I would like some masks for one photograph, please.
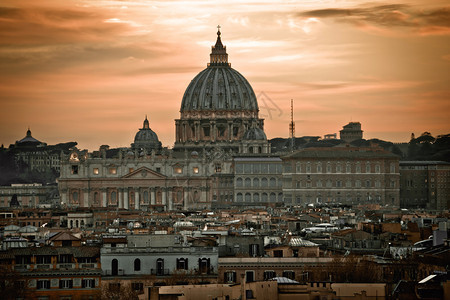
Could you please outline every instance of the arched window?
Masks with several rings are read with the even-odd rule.
[[[156,275],[159,276],[165,275],[164,268],[164,259],[160,258],[158,258],[156,262]]]
[[[242,178],[238,177],[236,180],[236,186],[238,187],[242,187],[243,186],[243,182]]]
[[[267,178],[262,178],[261,181],[261,187],[267,187],[268,186],[268,182]]]
[[[259,187],[260,183],[258,178],[254,178],[253,181],[253,186],[255,187]]]
[[[238,202],[242,202],[243,201],[243,197],[242,193],[238,193],[236,196],[236,201]]]
[[[134,271],[140,271],[141,269],[141,262],[139,258],[136,258],[134,261]]]
[[[117,259],[113,259],[111,263],[111,268],[112,276],[117,276],[118,274],[118,261]]]
[[[245,187],[251,187],[251,179],[249,178],[245,178],[245,182],[244,180],[245,184],[244,182]]]
[[[245,202],[251,202],[251,194],[250,193],[246,193],[245,196]]]
[[[99,193],[98,192],[94,192],[94,204],[97,205],[99,204]]]
[[[272,203],[276,202],[276,194],[275,193],[271,193],[270,196],[270,202],[272,202]]]
[[[271,187],[275,187],[276,185],[276,179],[274,178],[270,178],[269,185]]]
[[[257,202],[255,203],[259,202],[259,194],[258,193],[254,193],[253,196],[253,202]]]
[[[262,202],[268,202],[268,194],[267,193],[263,193],[262,196]]]

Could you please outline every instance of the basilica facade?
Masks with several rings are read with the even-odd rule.
[[[231,67],[226,49],[221,40],[221,33],[219,29],[216,42],[212,49],[207,67],[196,76],[187,87],[181,103],[180,118],[175,120],[176,138],[173,149],[162,148],[157,135],[150,127],[150,123],[147,116],[129,148],[111,149],[102,146],[99,151],[89,152],[75,149],[62,159],[59,186],[62,205],[70,207],[105,207],[121,209],[162,210],[211,208],[220,202],[219,206],[231,203],[234,197],[233,161],[231,157],[241,154],[270,154],[270,148],[264,129],[264,120],[260,118],[257,100],[254,91],[245,77]]]

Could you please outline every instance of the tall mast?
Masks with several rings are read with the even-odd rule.
[[[291,121],[289,125],[290,139],[290,145],[291,151],[294,151],[295,145],[295,125],[293,115],[293,99],[291,99]]]

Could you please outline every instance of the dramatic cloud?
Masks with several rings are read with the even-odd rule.
[[[406,4],[392,4],[390,5],[383,5],[368,7],[342,8],[332,8],[306,11],[298,14],[301,17],[332,18],[340,22],[346,22],[361,27],[365,27],[371,25],[390,28],[401,27],[409,27],[417,33],[424,34],[450,34],[450,7],[445,7],[426,10],[419,10]]]

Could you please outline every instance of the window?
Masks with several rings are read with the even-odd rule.
[[[253,257],[259,256],[259,244],[250,244],[249,247],[249,254],[252,258]]]
[[[78,174],[78,165],[72,165],[71,172],[71,174],[75,175]]]
[[[199,271],[200,273],[204,274],[208,273],[209,275],[210,269],[210,259],[208,258],[200,258],[198,259]]]
[[[226,283],[236,283],[236,272],[234,271],[226,271],[224,274],[224,278]]]
[[[376,173],[380,173],[380,165],[376,165],[375,167],[375,171]]]
[[[366,183],[366,188],[370,188],[371,187],[371,183],[370,180],[367,180]]]
[[[290,278],[288,279],[295,280],[295,272],[290,270],[286,271],[283,271],[283,277]]]
[[[351,173],[351,166],[352,165],[348,164],[346,166],[346,173]]]
[[[243,185],[243,179],[238,177],[236,180],[236,187],[242,187]]]
[[[73,280],[71,279],[61,279],[59,282],[59,288],[62,289],[66,289],[73,288]]]
[[[161,276],[162,274],[163,276],[165,272],[164,271],[164,259],[160,258],[158,260],[157,258],[156,265],[156,275]]]
[[[36,258],[36,264],[50,264],[51,262],[51,256],[49,255],[37,255]]]
[[[253,181],[253,186],[255,187],[259,187],[260,183],[258,178],[254,178]]]
[[[193,167],[193,172],[194,174],[198,174],[199,172],[199,167]]]
[[[176,266],[177,270],[188,270],[188,258],[180,258],[176,260]]]
[[[246,178],[244,182],[244,186],[247,187],[251,187],[251,179],[250,178]]]
[[[336,168],[336,173],[341,173],[342,171],[341,165],[337,165]]]
[[[93,170],[93,174],[96,175],[100,174],[99,173],[99,168],[94,168]]]
[[[356,166],[356,173],[361,173],[361,167],[358,163]]]
[[[215,167],[215,172],[217,173],[221,173],[222,169],[222,168],[221,164],[216,164]]]
[[[174,173],[177,174],[182,174],[183,170],[182,167],[174,167]]]
[[[266,281],[271,279],[277,276],[275,271],[264,271],[264,280]]]
[[[141,263],[140,259],[136,258],[134,261],[134,271],[140,271],[141,269]]]
[[[368,173],[372,172],[371,171],[370,164],[366,164],[366,168],[365,172]]]
[[[331,173],[331,165],[329,164],[327,164],[326,172],[329,173]]]
[[[262,178],[261,181],[261,187],[267,187],[268,186],[268,182],[267,178]]]
[[[113,175],[117,174],[117,169],[114,167],[110,167],[109,170],[109,174]]]
[[[254,271],[246,271],[245,273],[246,277],[245,275],[246,279],[246,282],[253,282],[254,280]]]
[[[209,137],[210,135],[210,127],[203,127],[203,132],[205,137]]]
[[[50,289],[50,280],[38,280],[37,283],[37,289]]]
[[[93,279],[82,279],[82,288],[95,288],[95,280]]]
[[[317,173],[322,173],[322,166],[323,165],[319,164],[317,166]]]

